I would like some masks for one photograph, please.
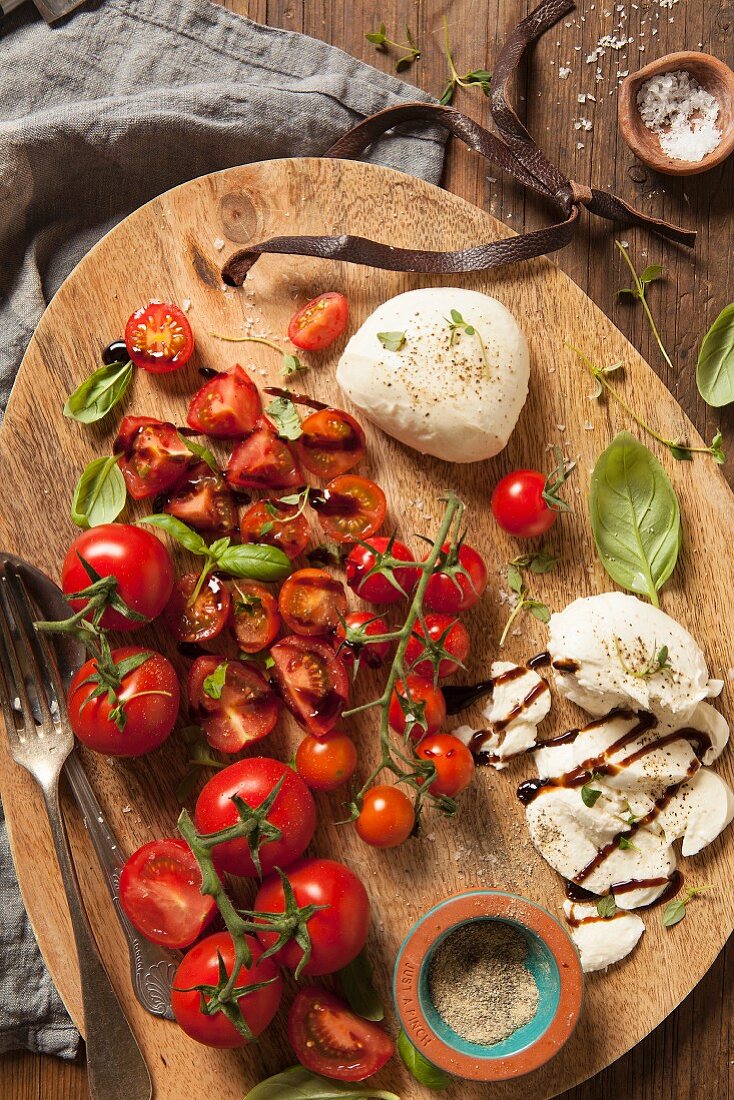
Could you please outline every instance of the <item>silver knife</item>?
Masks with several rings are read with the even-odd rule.
[[[67,15],[81,5],[85,0],[33,0],[34,5],[47,23],[51,24]],[[0,16],[5,16],[22,4],[26,0],[0,0]]]

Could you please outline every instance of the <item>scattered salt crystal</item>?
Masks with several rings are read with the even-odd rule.
[[[217,251],[221,251],[225,245],[225,241],[220,238],[216,238],[213,242],[213,246]]]
[[[122,807],[122,813],[123,813],[127,814],[131,812],[131,808],[130,805],[125,805],[127,806]]]
[[[719,145],[722,133],[715,124],[720,112],[719,102],[687,72],[680,70],[654,76],[643,84],[637,96],[637,105],[644,125],[657,134],[664,153],[672,159],[690,162],[699,162]]]
[[[558,73],[559,79],[566,79],[570,76],[571,72],[571,68],[565,67],[559,67]]]
[[[191,301],[188,297],[182,301],[182,307],[183,311],[187,313],[191,307]]]
[[[585,147],[584,143],[580,142],[576,142],[576,149],[580,151],[584,149]]]
[[[575,119],[573,125],[575,130],[581,130],[588,132],[592,130],[593,124],[591,120],[581,117],[583,118]]]

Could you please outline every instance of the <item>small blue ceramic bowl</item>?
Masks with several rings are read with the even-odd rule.
[[[475,890],[446,899],[427,912],[411,929],[399,952],[394,971],[394,996],[400,1024],[413,1045],[434,1065],[455,1076],[478,1081],[497,1081],[519,1076],[540,1067],[559,1051],[572,1033],[579,1018],[583,997],[583,975],[576,950],[568,933],[546,910],[525,898],[499,891]],[[471,1042],[456,1033],[438,1013],[430,997],[428,977],[431,960],[438,946],[461,926],[480,920],[504,921],[522,933],[528,945],[526,964],[539,988],[538,1010],[533,1018],[507,1038],[490,1046]]]

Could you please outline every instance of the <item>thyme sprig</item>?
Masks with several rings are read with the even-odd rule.
[[[658,264],[650,265],[638,275],[630,256],[626,245],[619,241],[615,241],[616,246],[629,268],[634,286],[621,288],[617,293],[619,297],[629,295],[641,302],[652,332],[653,336],[666,363],[670,369],[674,370],[673,364],[666,350],[646,298],[646,288],[649,284],[662,278],[662,266]]]
[[[653,644],[653,654],[641,665],[637,667],[630,665],[623,654],[621,638],[615,636],[614,641],[618,659],[625,673],[637,679],[648,680],[659,673],[666,674],[672,671],[672,667],[669,657],[669,648],[666,644],[658,648],[657,644]]]
[[[484,69],[478,69],[472,70],[460,76],[457,70],[453,59],[449,33],[448,19],[445,15],[443,20],[444,32],[444,40],[443,51],[446,58],[449,71],[449,79],[440,97],[440,103],[444,105],[450,105],[458,88],[464,88],[479,87],[485,96],[489,96],[492,73]]]
[[[527,586],[523,580],[518,565],[511,563],[507,570],[507,580],[509,588],[516,598],[515,604],[502,632],[498,645],[502,649],[509,634],[510,630],[517,619],[523,612],[528,611],[541,622],[548,623],[550,618],[550,611],[546,604],[532,597]]]
[[[486,351],[486,347],[480,333],[476,327],[465,320],[460,312],[455,309],[451,309],[450,314],[450,319],[446,319],[450,332],[449,347],[453,347],[456,341],[457,336],[461,334],[471,337],[475,337],[479,345],[482,360],[485,370],[489,371],[489,366]]]
[[[267,347],[281,355],[283,359],[283,365],[281,371],[281,375],[287,378],[297,373],[303,373],[307,371],[308,367],[302,363],[296,355],[286,351],[273,341],[263,337],[249,335],[233,336],[213,332],[208,333],[213,338],[227,342],[234,343],[252,342]]]
[[[379,29],[365,34],[366,40],[372,44],[381,52],[386,52],[390,47],[400,51],[400,55],[395,62],[395,71],[400,72],[422,57],[416,40],[409,27],[405,27],[407,43],[400,43],[387,37],[386,24],[381,23]]]

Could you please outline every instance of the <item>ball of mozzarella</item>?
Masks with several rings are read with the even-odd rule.
[[[496,299],[475,291],[439,286],[406,292],[381,304],[350,339],[339,362],[336,380],[354,404],[385,432],[418,451],[451,462],[469,463],[493,457],[505,447],[527,397],[529,374],[529,357],[526,341],[512,313]],[[400,334],[400,347],[396,350],[387,349],[378,334]],[[467,333],[463,325],[451,328],[453,310],[474,333]]]

